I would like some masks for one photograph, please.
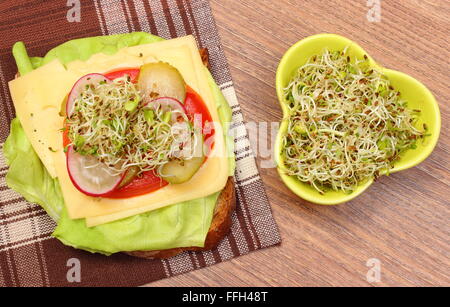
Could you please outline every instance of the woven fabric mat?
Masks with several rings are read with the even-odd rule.
[[[70,9],[66,0],[6,0],[0,2],[0,237],[0,286],[135,286],[212,265],[253,251],[280,243],[281,239],[253,156],[239,105],[237,101],[227,62],[222,49],[208,0],[94,0],[70,1],[75,4],[80,3],[81,22],[69,22],[67,16]],[[142,260],[119,254],[108,257],[92,254],[65,246],[50,236],[56,224],[38,205],[29,203],[6,186],[5,179],[8,170],[2,152],[3,143],[8,135],[10,121],[16,116],[9,92],[7,82],[13,79],[17,69],[11,53],[11,47],[18,40],[24,41],[31,56],[42,56],[50,49],[68,40],[76,38],[129,32],[144,31],[166,38],[171,38],[192,34],[196,37],[200,48],[208,48],[212,73],[233,110],[233,124],[236,146],[235,150],[237,165],[235,176],[238,206],[233,218],[232,230],[216,249],[208,252],[187,252],[167,260]],[[74,264],[78,258],[81,268],[81,283],[70,283],[67,278],[68,272]]]

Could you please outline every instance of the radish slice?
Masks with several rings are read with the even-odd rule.
[[[171,123],[175,123],[177,122],[180,115],[185,115],[186,111],[182,103],[178,100],[174,98],[166,97],[161,97],[149,102],[145,107],[150,109],[157,110],[158,108],[164,112],[172,112],[171,119]]]
[[[76,188],[81,192],[87,195],[97,197],[105,195],[115,190],[120,184],[125,174],[121,174],[113,176],[109,172],[109,170],[105,164],[98,161],[98,159],[93,156],[85,156],[78,153],[70,145],[67,155],[67,166],[70,179]]]
[[[86,86],[91,84],[95,86],[102,82],[110,82],[110,80],[103,75],[97,73],[93,73],[84,76],[79,79],[74,85],[68,96],[66,107],[66,113],[68,118],[73,114],[76,99],[80,96],[81,92],[86,89]]]

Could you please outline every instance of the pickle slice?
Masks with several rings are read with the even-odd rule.
[[[189,181],[201,167],[205,159],[203,147],[204,147],[203,137],[201,133],[197,132],[195,138],[191,140],[191,144],[186,144],[188,153],[192,157],[188,159],[175,159],[167,163],[161,167],[160,172],[161,177],[168,182],[172,184],[180,184]]]
[[[163,166],[161,170],[161,174],[163,179],[168,182],[172,184],[180,184],[188,181],[192,178],[202,165],[205,157],[196,157],[189,160],[175,160],[168,163]]]
[[[149,63],[142,66],[139,76],[138,85],[143,95],[144,101],[148,102],[160,97],[167,97],[174,98],[183,103],[184,103],[186,96],[186,84],[180,72],[174,67],[167,63],[161,62]]]
[[[61,104],[61,106],[59,114],[62,117],[66,117],[67,114],[66,113],[67,103],[69,95],[68,93],[63,100]]]
[[[129,168],[128,168],[118,188],[119,189],[126,186],[134,180],[139,173],[139,169],[137,166],[133,166]]]

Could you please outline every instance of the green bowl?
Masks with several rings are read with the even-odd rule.
[[[375,180],[370,179],[360,184],[354,192],[350,194],[334,191],[328,191],[323,195],[309,185],[300,181],[294,177],[287,175],[283,168],[282,139],[288,128],[288,110],[283,93],[297,69],[304,64],[311,56],[321,53],[326,47],[331,51],[342,50],[349,45],[348,49],[351,59],[362,58],[366,53],[372,66],[382,70],[396,89],[400,91],[402,96],[408,103],[408,108],[421,110],[420,120],[417,125],[421,127],[423,123],[427,124],[431,136],[427,137],[423,142],[418,142],[416,149],[405,152],[395,164],[390,173],[401,171],[417,165],[423,161],[431,154],[437,143],[440,133],[441,121],[439,107],[432,93],[420,82],[408,75],[397,71],[385,68],[377,63],[356,43],[344,37],[333,34],[318,34],[304,39],[292,46],[283,57],[277,70],[276,81],[276,88],[278,97],[283,113],[283,117],[275,146],[275,159],[278,171],[284,183],[298,196],[310,202],[323,205],[337,205],[351,200],[363,193]]]

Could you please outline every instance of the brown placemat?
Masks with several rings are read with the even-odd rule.
[[[135,286],[212,265],[259,249],[277,244],[281,241],[251,149],[241,112],[235,93],[227,62],[222,49],[209,3],[205,0],[81,0],[81,22],[68,22],[67,15],[70,8],[66,0],[9,0],[0,2],[0,238],[0,286]],[[5,178],[8,170],[2,152],[3,143],[9,133],[9,123],[14,117],[14,109],[9,94],[7,82],[13,79],[17,69],[10,49],[17,40],[25,41],[30,56],[41,56],[57,45],[71,39],[90,36],[124,33],[134,31],[145,31],[166,38],[171,38],[193,34],[201,48],[208,48],[212,73],[232,108],[237,167],[235,177],[236,181],[237,209],[233,217],[232,231],[215,250],[204,252],[187,252],[167,260],[143,260],[119,254],[108,257],[92,254],[65,246],[50,236],[56,224],[39,206],[27,202],[18,194],[6,187]],[[81,267],[81,283],[69,283],[66,276],[74,258],[79,259]]]

